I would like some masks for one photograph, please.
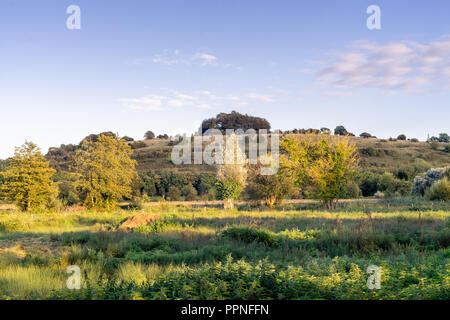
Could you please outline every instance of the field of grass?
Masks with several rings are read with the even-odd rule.
[[[223,211],[218,205],[205,203],[173,204],[165,202],[145,206],[142,210],[118,210],[113,213],[81,211],[68,211],[60,213],[20,213],[7,205],[0,207],[0,299],[293,299],[450,299],[450,203],[417,202],[405,200],[349,201],[341,204],[336,212],[323,211],[315,202],[294,202],[274,209],[254,208],[241,204],[233,211]],[[141,212],[154,213],[160,217],[149,225],[139,227],[132,232],[125,232],[117,229],[123,221]],[[82,290],[66,289],[67,269],[69,265],[79,265],[82,275]],[[370,264],[381,268],[381,289],[371,291],[367,287],[367,268]]]

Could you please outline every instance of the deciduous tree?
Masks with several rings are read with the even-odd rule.
[[[132,197],[132,183],[136,175],[135,167],[136,161],[131,159],[132,150],[128,144],[115,136],[99,135],[97,142],[85,140],[75,155],[75,167],[76,171],[79,175],[79,179],[76,183],[76,187],[80,194],[86,206],[90,208],[101,207],[108,209],[112,209],[118,201],[125,197]]]
[[[52,180],[55,170],[49,167],[49,163],[34,143],[30,142],[26,142],[23,146],[16,148],[15,156],[9,160],[9,166],[3,174],[5,182],[2,186],[2,191],[7,198],[15,202],[18,207],[23,211],[43,207],[51,202],[57,195],[57,188]]]
[[[348,138],[318,135],[306,135],[302,137],[286,137],[281,143],[282,148],[286,151],[286,155],[282,159],[281,168],[283,173],[294,178],[297,186],[303,188],[308,184],[313,187],[313,195],[322,201],[327,208],[334,209],[338,199],[346,196],[346,189],[357,166],[358,160],[357,151],[355,145],[349,142]]]

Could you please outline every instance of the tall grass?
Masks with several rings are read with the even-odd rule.
[[[133,299],[137,298],[160,299],[188,298],[193,299],[213,299],[217,298],[238,299],[262,298],[279,299],[391,299],[448,298],[450,282],[450,205],[446,203],[392,201],[349,202],[334,212],[288,204],[271,210],[260,208],[226,211],[216,207],[174,205],[146,206],[145,212],[157,213],[162,218],[147,226],[142,226],[131,232],[124,232],[118,229],[123,220],[141,211],[119,210],[111,213],[89,211],[35,214],[0,210],[0,298],[42,299],[51,298],[76,299]],[[365,287],[366,267],[373,263],[383,269],[382,290],[372,292]],[[65,289],[67,277],[66,268],[74,264],[80,266],[82,273],[82,291],[72,291]]]

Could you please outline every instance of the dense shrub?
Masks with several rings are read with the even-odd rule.
[[[368,196],[372,196],[378,191],[379,183],[379,175],[373,172],[369,171],[361,171],[357,174],[356,179],[356,181],[358,184],[363,196],[368,197]]]
[[[393,170],[393,173],[398,179],[412,181],[417,176],[424,172],[425,172],[430,169],[429,165],[425,162],[418,159],[414,162],[415,163],[402,165],[397,168]]]
[[[144,137],[146,140],[150,140],[155,138],[155,134],[151,131],[147,131],[144,136]]]
[[[426,189],[431,187],[435,182],[442,178],[449,172],[449,168],[434,168],[429,170],[425,173],[423,177],[417,176],[414,180],[411,192],[412,195],[419,196],[423,196],[425,193]]]
[[[202,173],[197,176],[197,177],[194,184],[195,188],[196,188],[199,195],[203,195],[208,194],[209,190],[215,186],[216,182],[216,177],[214,173]]]
[[[168,196],[169,194],[169,199],[172,201],[176,201],[180,200],[181,196],[181,192],[177,187],[173,186],[171,186],[169,190]]]
[[[257,229],[252,227],[248,227],[231,227],[226,229],[222,232],[222,236],[228,238],[246,243],[252,243],[254,242],[263,244],[269,247],[276,245],[276,239],[274,235],[268,231]]]
[[[346,197],[352,199],[358,198],[360,195],[361,191],[357,183],[352,181],[347,185],[346,190]]]
[[[161,300],[174,299],[201,300],[218,300],[229,299],[246,300],[323,299],[332,300],[341,299],[345,300],[354,299],[447,299],[449,290],[448,277],[444,263],[437,260],[438,256],[432,261],[428,261],[421,266],[423,277],[418,273],[416,264],[406,264],[402,261],[386,262],[381,265],[382,285],[381,290],[368,290],[367,285],[367,262],[346,257],[323,260],[313,258],[305,267],[287,266],[271,263],[267,258],[253,263],[242,260],[234,261],[230,255],[221,261],[192,267],[186,266],[179,270],[158,276],[155,281],[133,282],[119,282],[111,280],[104,280],[97,283],[90,282],[80,290],[61,289],[44,298],[51,299],[153,299]]]
[[[130,144],[130,145],[132,149],[139,149],[147,147],[146,143],[142,141],[137,141]]]
[[[450,199],[450,181],[448,178],[444,178],[434,183],[430,188],[425,191],[425,196],[428,200],[432,200],[449,201]]]
[[[386,172],[380,176],[379,181],[379,190],[384,192],[385,196],[391,197],[394,196],[405,196],[409,194],[411,189],[411,184],[410,182],[398,179],[391,173]]]
[[[405,196],[410,194],[411,186],[411,182],[407,180],[400,179],[394,174],[389,172],[379,173],[371,171],[360,171],[356,177],[356,181],[358,184],[363,196],[373,196],[378,191],[382,192],[386,197],[399,196]]]
[[[337,126],[334,130],[334,134],[337,135],[345,136],[348,135],[348,132],[344,126],[341,125]]]
[[[249,199],[252,200],[259,200],[264,201],[267,206],[272,207],[276,204],[278,204],[289,195],[292,195],[294,190],[294,180],[289,176],[278,173],[273,175],[261,175],[261,167],[259,164],[258,166],[254,166],[249,170],[248,183],[246,191]]]
[[[187,201],[194,201],[197,197],[197,190],[190,184],[188,184],[181,189],[181,193],[183,197],[184,196]]]

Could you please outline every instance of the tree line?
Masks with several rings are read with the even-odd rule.
[[[80,204],[90,208],[114,209],[119,201],[140,199],[149,200],[152,196],[173,200],[209,200],[222,199],[226,208],[232,208],[235,200],[240,199],[260,201],[271,207],[286,198],[313,198],[321,200],[326,208],[333,209],[340,198],[356,198],[360,196],[401,196],[414,195],[443,200],[447,199],[448,177],[444,173],[439,179],[427,180],[427,174],[420,175],[430,168],[403,167],[394,172],[379,172],[375,170],[358,170],[359,153],[372,152],[370,148],[358,151],[349,138],[353,135],[342,126],[337,126],[332,136],[330,129],[295,129],[282,134],[281,143],[280,170],[274,175],[260,175],[261,163],[270,163],[270,159],[260,159],[259,165],[216,165],[216,172],[205,172],[196,174],[191,172],[178,172],[171,170],[136,172],[136,161],[132,157],[136,142],[130,137],[121,137],[111,132],[87,135],[78,145],[63,145],[59,148],[51,148],[45,157],[34,143],[28,142],[16,149],[14,157],[0,163],[0,191],[3,198],[15,202],[21,210]],[[233,112],[229,114],[222,113],[203,122],[202,129],[213,128],[222,130],[239,128],[244,130],[251,126],[269,130],[271,125],[264,119]],[[168,139],[167,135],[156,136],[149,130],[145,135],[146,139]],[[431,142],[448,141],[448,135],[441,134]],[[438,180],[442,180],[435,186],[435,196],[429,190]],[[373,137],[368,133],[364,133],[365,138]],[[443,172],[450,172],[445,167]],[[399,140],[407,140],[402,136]]]

